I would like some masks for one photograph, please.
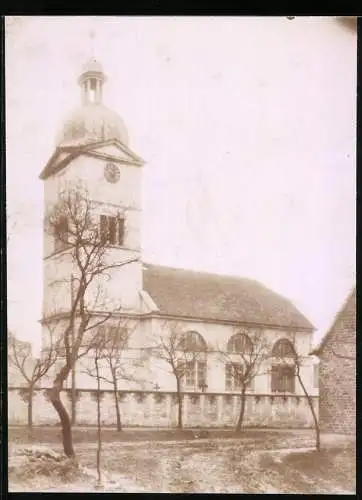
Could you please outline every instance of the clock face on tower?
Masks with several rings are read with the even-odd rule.
[[[120,170],[118,166],[116,164],[112,163],[108,163],[105,165],[104,174],[105,180],[111,183],[115,183],[119,181],[120,175]]]

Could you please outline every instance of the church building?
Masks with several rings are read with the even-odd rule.
[[[318,384],[315,358],[310,356],[314,328],[290,301],[252,279],[167,267],[144,262],[141,253],[142,173],[146,167],[141,157],[132,150],[126,126],[119,115],[104,104],[106,76],[100,63],[93,58],[85,64],[78,79],[81,100],[80,105],[61,126],[54,152],[39,176],[44,185],[45,217],[67,190],[87,193],[91,218],[99,229],[100,238],[106,238],[109,271],[91,286],[94,318],[110,317],[99,328],[106,336],[119,335],[119,330],[128,332],[122,350],[130,374],[119,377],[118,387],[123,425],[172,426],[177,425],[177,379],[160,346],[169,347],[176,330],[180,342],[172,348],[183,351],[186,366],[179,389],[183,396],[184,426],[234,426],[239,413],[242,383],[237,368],[243,368],[243,355],[257,337],[268,349],[258,367],[258,374],[248,381],[246,394],[245,425],[297,427],[311,426],[313,421],[307,400],[294,374],[293,362],[284,361],[294,348],[297,352],[305,387],[318,409]],[[47,348],[51,332],[61,331],[74,301],[74,286],[78,273],[75,260],[59,237],[44,227],[44,289],[42,344]],[[96,379],[90,375],[91,352],[77,363],[73,377],[69,376],[64,392],[70,395],[72,382],[77,394],[76,423],[80,425],[96,422]],[[105,425],[115,425],[112,387],[105,374],[102,383],[102,418]],[[49,404],[49,413],[45,418],[49,422],[58,420],[55,412]],[[69,221],[64,220],[63,233],[68,230]],[[123,265],[111,267],[113,262],[127,262]]]

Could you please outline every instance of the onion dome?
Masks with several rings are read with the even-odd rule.
[[[96,59],[92,58],[84,65],[80,76],[78,82],[82,90],[82,106],[77,109],[66,119],[62,125],[56,140],[56,146],[83,145],[95,142],[105,141],[115,139],[128,147],[128,133],[122,118],[115,112],[104,105],[102,101],[103,92],[103,88],[106,78],[101,65]]]

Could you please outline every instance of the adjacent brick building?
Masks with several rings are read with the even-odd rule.
[[[319,346],[313,353],[320,357],[319,374],[319,404],[320,426],[322,432],[344,433],[348,434],[355,433],[356,427],[356,289],[354,288],[336,317],[332,326],[323,339]]]

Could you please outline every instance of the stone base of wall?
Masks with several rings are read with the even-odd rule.
[[[247,395],[244,423],[248,427],[300,428],[313,427],[313,418],[306,398],[301,396],[253,395]],[[121,391],[119,395],[122,424],[126,427],[176,427],[178,409],[176,393]],[[240,397],[236,395],[197,393],[184,393],[183,398],[183,422],[185,427],[234,427],[237,421],[240,405]],[[77,390],[76,419],[76,425],[97,425],[97,393],[93,390]],[[9,425],[27,425],[27,404],[24,389],[8,388],[8,419]],[[33,425],[55,425],[59,423],[57,414],[48,400],[43,389],[35,390],[33,401]],[[114,397],[112,391],[103,390],[101,394],[101,407],[102,425],[107,426],[116,426],[116,415]],[[62,395],[62,400],[69,412],[71,412],[71,390],[63,390]],[[313,398],[315,409],[318,415],[318,398]]]

